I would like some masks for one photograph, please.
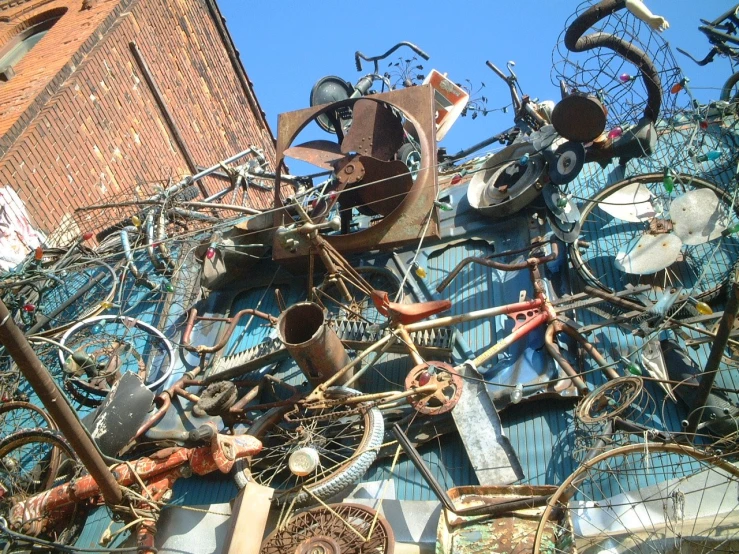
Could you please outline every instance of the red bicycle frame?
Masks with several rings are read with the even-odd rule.
[[[177,447],[160,450],[149,457],[144,457],[126,464],[120,464],[112,470],[117,483],[125,488],[143,483],[144,487],[138,492],[143,499],[136,502],[142,513],[151,514],[149,502],[159,502],[168,500],[175,481],[181,477],[188,477],[193,474],[204,475],[217,470],[228,473],[236,460],[257,454],[262,450],[262,444],[257,438],[248,435],[228,436],[216,433],[209,446],[191,448]],[[11,528],[28,535],[36,536],[61,524],[74,512],[74,507],[79,503],[97,504],[101,501],[100,488],[90,474],[40,493],[14,504],[10,511],[9,522]],[[139,553],[152,554],[156,552],[154,545],[156,530],[155,515],[141,519],[136,528]]]

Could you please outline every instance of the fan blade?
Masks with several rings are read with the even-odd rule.
[[[683,244],[679,237],[673,234],[645,234],[634,239],[623,249],[616,254],[615,261],[616,268],[626,273],[640,275],[653,274],[670,266],[677,260]]]
[[[413,186],[413,179],[409,169],[402,161],[396,160],[387,162],[364,156],[360,156],[354,159],[354,164],[359,161],[364,174],[362,179],[350,188],[342,192],[340,199],[342,208],[354,207],[364,215],[380,215],[387,216],[399,206]]]
[[[599,208],[615,218],[623,221],[637,223],[650,219],[656,216],[656,211],[651,201],[652,194],[646,186],[640,183],[635,183],[622,188],[608,196],[599,203]]]
[[[325,169],[332,170],[334,163],[344,157],[340,149],[339,145],[332,141],[320,140],[313,140],[308,142],[288,148],[284,152],[284,156],[305,162]]]
[[[369,156],[381,161],[390,161],[402,145],[404,140],[403,127],[400,118],[385,104],[364,98],[357,100],[353,107],[353,122],[341,145],[341,152],[347,154],[354,152],[362,156]]]
[[[724,216],[721,212],[719,199],[713,191],[705,188],[690,191],[672,201],[670,208],[670,216],[673,226],[673,231],[686,245],[699,245],[718,238],[727,227],[724,223]]]

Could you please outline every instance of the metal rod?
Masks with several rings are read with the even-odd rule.
[[[710,394],[731,333],[739,306],[739,283],[735,280],[730,289],[725,309],[718,328],[705,368],[701,377],[699,386],[695,393],[693,404],[688,420],[686,432],[691,441],[703,416],[706,402]]]
[[[549,499],[549,495],[521,497],[514,500],[505,500],[491,504],[484,504],[479,506],[457,507],[447,492],[436,479],[431,471],[426,465],[421,456],[397,423],[393,425],[392,432],[402,449],[408,456],[415,467],[419,471],[445,508],[451,512],[462,516],[485,515],[495,516],[521,509],[529,509],[545,505]]]
[[[16,325],[6,305],[0,299],[0,342],[8,351],[54,421],[99,487],[106,502],[113,505],[122,503],[122,492],[115,478],[107,466],[94,442],[82,427],[78,419],[49,373],[37,356],[20,329]]]
[[[191,173],[197,172],[197,165],[188,147],[158,86],[143,56],[136,43],[133,40],[129,45],[131,52],[141,72],[156,103],[159,108],[176,144],[178,147]],[[197,183],[201,193],[205,198],[208,194],[207,190],[202,183]]]

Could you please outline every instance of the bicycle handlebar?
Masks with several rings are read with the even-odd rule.
[[[374,62],[376,70],[378,61],[386,58],[402,46],[407,46],[420,56],[425,60],[429,60],[429,55],[427,54],[417,46],[411,42],[403,41],[398,43],[386,52],[380,56],[368,57],[359,51],[355,51],[355,62],[357,71],[362,71],[362,65],[360,59],[362,59],[368,62]]]
[[[486,65],[492,70],[502,79],[507,82],[508,82],[511,77],[515,80],[515,75],[511,76],[512,77],[507,76],[496,66],[490,61],[486,61]]]

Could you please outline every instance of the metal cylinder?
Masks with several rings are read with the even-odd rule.
[[[317,304],[310,302],[303,302],[291,306],[280,315],[277,324],[278,332],[281,340],[311,384],[317,386],[335,374],[342,368],[350,362],[349,357],[341,341],[325,319],[323,309]],[[335,384],[344,384],[353,374],[353,369],[349,369]]]
[[[18,328],[4,303],[0,299],[0,342],[7,350],[35,392],[54,421],[99,487],[106,502],[110,504],[119,504],[122,499],[122,491],[93,441],[83,428],[48,371],[33,351],[22,331]]]

